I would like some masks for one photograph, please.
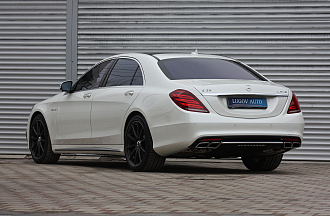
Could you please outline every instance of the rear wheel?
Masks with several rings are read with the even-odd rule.
[[[242,160],[244,164],[249,170],[254,171],[271,171],[277,168],[280,164],[282,160],[283,154],[279,154],[277,155],[268,156],[252,157],[242,157]]]
[[[130,168],[134,171],[159,171],[163,167],[166,158],[159,155],[153,150],[153,143],[149,129],[147,124],[145,120],[141,115],[135,116],[129,121],[125,130],[125,142],[124,149],[127,162]]]
[[[56,163],[59,159],[61,154],[57,154],[53,153],[50,140],[49,133],[46,123],[43,116],[39,114],[32,121],[30,125],[29,136],[29,149],[30,149],[33,160],[37,163],[46,163],[44,164]]]

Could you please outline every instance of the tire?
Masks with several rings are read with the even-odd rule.
[[[166,158],[159,155],[153,150],[153,143],[151,135],[147,124],[145,120],[142,116],[138,115],[132,118],[128,123],[125,129],[124,140],[124,148],[126,160],[130,168],[134,171],[157,171],[161,170],[165,162]]]
[[[53,153],[48,129],[44,118],[41,114],[38,114],[32,121],[30,125],[29,136],[29,148],[33,159],[36,163],[43,164],[51,164],[56,163],[59,159],[61,154],[57,154]]]
[[[242,157],[242,160],[244,164],[249,170],[254,171],[271,171],[277,168],[280,164],[282,160],[283,154],[279,154],[277,155],[268,156],[254,157]]]

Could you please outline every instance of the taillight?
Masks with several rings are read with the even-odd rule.
[[[221,141],[222,138],[204,138],[206,139],[202,139],[201,142],[208,142]]]
[[[209,113],[209,111],[197,97],[190,92],[186,90],[183,90],[179,89],[174,91],[169,94],[170,97],[176,105],[185,110],[195,112]]]
[[[300,106],[297,98],[295,94],[293,93],[291,102],[287,112],[287,114],[297,113],[301,112]]]

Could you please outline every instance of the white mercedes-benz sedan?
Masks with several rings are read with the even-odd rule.
[[[226,57],[194,53],[188,54],[145,54],[132,53],[112,56],[97,63],[84,74],[74,84],[70,81],[63,82],[60,87],[62,92],[34,106],[29,118],[27,130],[27,137],[32,157],[36,163],[56,163],[62,153],[112,155],[125,156],[129,167],[135,171],[157,171],[163,167],[166,157],[205,158],[217,158],[240,157],[247,168],[254,171],[268,171],[276,169],[282,161],[283,153],[301,146],[304,126],[304,119],[296,96],[289,88],[272,82],[256,71],[242,62]]]

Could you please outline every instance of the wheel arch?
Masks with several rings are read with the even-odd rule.
[[[122,134],[122,143],[125,144],[125,132],[128,124],[131,119],[135,116],[140,115],[146,122],[148,127],[151,134],[151,138],[153,141],[152,135],[149,124],[146,117],[145,117],[143,113],[137,110],[135,110],[131,112],[127,117],[124,125],[122,131],[123,131]]]
[[[32,114],[30,122],[31,121],[32,122],[34,118],[38,115],[42,115],[44,118],[44,114],[43,116],[42,112],[38,111],[36,111]]]
[[[53,120],[46,117],[45,114],[42,109],[35,109],[31,114],[28,121],[27,131],[26,135],[28,143],[29,143],[29,138],[30,128],[31,124],[36,117],[36,116],[41,115],[45,121],[47,129],[48,129],[49,134],[51,142],[52,144],[53,142],[53,135],[54,135],[50,129],[51,128],[49,128],[52,123],[51,120]]]
[[[41,111],[37,110],[38,111],[33,112],[33,115],[32,112],[29,118],[26,132],[26,138],[29,146],[29,136],[31,124],[35,118],[36,116],[41,115],[44,117]]]
[[[128,123],[134,116],[138,115],[142,116],[146,121],[146,119],[142,113],[138,111],[134,111],[130,113],[126,119],[123,130],[123,134],[124,134]]]
[[[166,158],[159,155],[154,151],[153,147],[153,141],[151,133],[149,131],[149,127],[145,117],[141,112],[137,111],[132,111],[128,116],[125,121],[123,137],[124,139],[124,150],[126,159],[129,166],[133,171],[156,171],[160,170],[163,166]],[[132,145],[132,141],[128,141],[125,145],[125,137],[126,132],[130,133],[130,126],[135,123],[136,118],[143,126],[144,124],[146,128],[144,130],[143,134],[134,132],[135,135],[131,135],[130,137],[135,137],[133,142],[133,146],[134,150],[133,151],[131,147],[127,147]],[[144,153],[140,153],[142,148]]]
[[[47,163],[45,164],[55,163],[59,160],[60,156],[60,154],[55,154],[52,148],[51,142],[51,138],[49,132],[49,130],[47,124],[46,119],[42,112],[41,112],[37,110],[32,114],[31,112],[31,116],[29,120],[27,137],[28,143],[28,147],[31,153],[33,160],[37,163]],[[38,141],[34,141],[30,140],[31,133],[31,129],[35,127],[33,123],[38,121],[41,122],[43,129],[40,130],[40,125],[33,131],[37,131],[38,132],[34,132],[38,138]],[[31,148],[31,143],[34,144],[34,149],[32,146]],[[38,148],[38,150],[35,149]]]

